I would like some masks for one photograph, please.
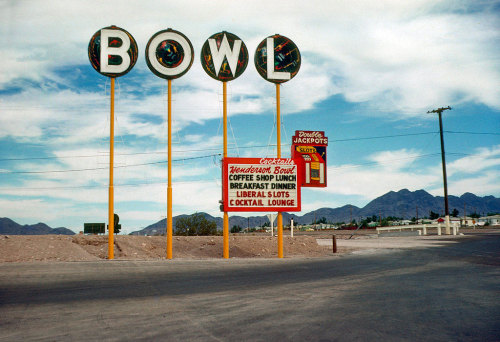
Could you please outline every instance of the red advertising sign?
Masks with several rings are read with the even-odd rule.
[[[328,144],[328,138],[326,137],[325,136],[323,131],[296,131],[295,134],[296,135],[292,137],[292,144],[318,145],[327,146]]]
[[[292,138],[292,143],[291,156],[301,165],[299,169],[303,170],[301,184],[301,186],[308,187],[327,187],[327,181],[326,149],[328,144],[328,138],[325,136],[323,131],[296,131],[294,136]]]
[[[298,167],[293,159],[285,158],[223,158],[223,199],[224,211],[301,211],[300,183],[301,175]]]

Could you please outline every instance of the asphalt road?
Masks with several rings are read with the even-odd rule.
[[[104,261],[96,262],[0,264],[0,341],[323,341],[500,341],[500,235],[493,235],[462,239],[458,243],[441,247],[387,251],[381,250],[376,253],[317,259],[262,259],[138,261]]]

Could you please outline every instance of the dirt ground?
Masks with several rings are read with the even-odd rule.
[[[0,239],[0,262],[58,261],[87,261],[103,259],[107,259],[108,251],[108,236],[97,236],[77,235],[73,236],[53,235],[24,236],[20,235],[2,235]],[[114,254],[116,260],[141,260],[160,259],[166,257],[166,238],[162,236],[133,236],[119,235],[115,237]],[[172,241],[173,251],[173,258],[203,259],[208,258],[221,258],[223,251],[223,236],[174,236]],[[229,236],[229,257],[244,258],[252,257],[263,258],[277,257],[277,238],[268,236]],[[283,236],[284,257],[317,257],[333,255],[332,248],[318,245],[316,237],[306,236],[291,237]],[[339,249],[339,253],[346,253],[351,248]]]
[[[350,239],[353,231],[336,231],[334,232],[310,232],[306,235],[298,234],[292,238],[286,234],[283,238],[284,257],[318,257],[337,256],[349,253],[356,253],[365,250],[396,248],[412,248],[434,244],[439,245],[446,241],[458,240],[461,236],[437,236],[378,238],[375,231],[366,231],[358,232]],[[103,235],[76,235],[72,236],[56,235],[0,235],[0,262],[63,261],[87,261],[107,259],[108,251],[108,237]],[[166,258],[166,236],[139,236],[115,235],[114,255],[116,260],[150,260]],[[174,236],[172,241],[173,249],[173,258],[193,259],[222,258],[223,248],[223,236]],[[277,238],[266,235],[247,235],[239,234],[229,236],[229,258],[269,258],[278,257]],[[336,235],[337,253],[332,253],[332,234]]]

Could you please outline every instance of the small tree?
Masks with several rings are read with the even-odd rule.
[[[236,225],[234,225],[231,229],[231,231],[229,232],[234,233],[238,233],[243,229],[240,226]]]
[[[432,211],[430,211],[429,218],[429,219],[434,220],[439,218],[439,214]]]
[[[327,224],[327,219],[325,217],[321,217],[320,219],[313,222],[313,224]]]
[[[459,215],[459,211],[455,208],[454,208],[451,214],[452,217],[457,217]]]
[[[190,216],[177,219],[176,224],[176,234],[179,235],[191,236],[200,235],[217,235],[217,227],[215,222],[207,220],[201,213],[196,213]]]

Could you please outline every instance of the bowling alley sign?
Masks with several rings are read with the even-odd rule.
[[[301,194],[300,190],[301,176],[301,172],[298,166],[294,160],[290,158],[223,158],[223,199],[224,211],[301,211]]]
[[[326,149],[328,144],[328,140],[323,131],[296,131],[292,139],[292,145],[291,158],[223,158],[223,211],[279,211],[301,211],[301,187],[327,187]]]
[[[323,131],[296,131],[292,141],[291,158],[223,158],[223,211],[301,211],[301,187],[327,187],[326,149],[328,140]],[[129,32],[113,25],[95,32],[89,43],[88,56],[93,68],[102,75],[113,78],[125,75],[134,67],[138,58],[138,44]],[[170,29],[156,32],[147,43],[145,51],[146,64],[156,76],[170,80],[178,78],[187,73],[194,61],[194,49],[188,38],[180,32]],[[200,59],[204,71],[213,79],[223,82],[234,80],[244,72],[248,64],[249,54],[247,47],[239,37],[231,33],[224,31],[211,35],[201,48]],[[289,38],[277,34],[264,38],[254,52],[254,62],[257,73],[267,81],[278,84],[289,81],[298,74],[301,63],[301,56],[298,48]]]

